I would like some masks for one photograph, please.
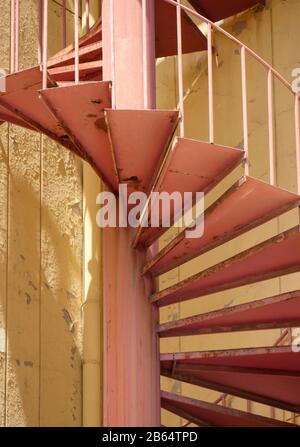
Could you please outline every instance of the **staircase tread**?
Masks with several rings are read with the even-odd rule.
[[[236,237],[298,206],[300,202],[300,196],[256,179],[250,177],[246,177],[236,183],[205,211],[204,216],[204,234],[200,237],[191,239],[185,230],[181,231],[168,245],[153,258],[149,260],[143,271],[145,273],[149,272],[154,275],[162,274]]]
[[[119,183],[127,184],[129,193],[140,191],[148,193],[153,182],[153,178],[163,159],[178,123],[179,117],[179,112],[171,110],[111,110],[105,111],[111,145],[114,158],[116,175]]]
[[[163,167],[156,182],[153,187],[153,191],[160,192],[164,191],[170,194],[174,192],[179,192],[182,194],[187,191],[193,193],[194,200],[197,191],[207,193],[219,182],[223,179],[241,163],[244,157],[244,150],[213,144],[197,140],[185,138],[177,138],[175,143],[167,155]],[[169,228],[144,228],[140,227],[136,233],[134,246],[142,245],[149,246]],[[172,219],[178,210],[174,209],[171,214]]]
[[[254,414],[204,401],[199,400],[163,391],[161,393],[161,407],[200,426],[217,427],[286,427],[291,427],[294,425],[289,423]]]
[[[300,236],[299,225],[271,238],[232,257],[186,279],[164,290],[157,292],[151,297],[151,301],[156,303],[159,307],[190,299],[238,287],[273,278],[279,276],[295,272],[300,270]]]
[[[274,347],[250,348],[226,350],[161,354],[161,372],[164,376],[224,393],[247,399],[294,412],[300,412],[300,394],[294,391],[300,387],[300,355],[294,352],[292,346],[276,346]]]
[[[110,82],[100,82],[95,82],[76,84],[69,86],[43,90],[41,92],[41,98],[45,101],[49,108],[61,123],[65,131],[75,146],[79,149],[82,154],[91,164],[106,183],[113,191],[117,191],[117,183],[115,178],[113,162],[104,115],[104,109],[111,107],[111,99]]]
[[[79,58],[80,62],[88,62],[100,59],[100,54],[102,58],[100,50],[102,49],[102,42],[96,42],[91,44],[90,44],[83,47],[79,48]],[[48,68],[53,68],[62,65],[66,65],[74,63],[75,57],[75,53],[73,50],[72,52],[64,55],[59,56],[54,59],[52,59],[47,63]]]
[[[169,322],[160,325],[157,331],[161,337],[186,336],[200,334],[227,332],[289,327],[296,327],[300,325],[300,290],[289,292],[266,298],[230,307]]]
[[[38,66],[6,76],[6,92],[0,93],[0,106],[8,110],[8,116],[12,114],[18,117],[20,124],[24,121],[27,123],[25,127],[30,127],[42,132],[59,143],[68,148],[73,149],[73,147],[66,135],[58,120],[52,115],[39,98],[39,91],[42,87],[42,73],[39,66]],[[56,84],[49,75],[49,86],[55,87]]]
[[[62,66],[51,68],[48,71],[49,73],[55,81],[63,81],[74,80],[75,76],[75,64],[70,65]],[[86,79],[87,76],[99,71],[99,78],[101,75],[103,64],[102,60],[97,61],[92,61],[81,63],[79,65],[79,74],[81,80]]]

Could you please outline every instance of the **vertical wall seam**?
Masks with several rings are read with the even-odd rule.
[[[7,130],[7,176],[6,193],[7,197],[6,204],[6,286],[5,309],[5,357],[4,380],[4,426],[7,427],[7,388],[8,366],[8,272],[9,250],[9,201],[10,179],[10,168],[9,170],[10,162],[10,129],[11,125],[8,123]]]
[[[40,132],[40,198],[39,196],[40,204],[40,220],[39,225],[40,229],[39,242],[40,240],[39,251],[40,260],[39,265],[39,387],[38,418],[38,422],[39,428],[41,425],[41,394],[42,385],[41,381],[42,377],[42,213],[43,191],[43,159],[44,137]]]

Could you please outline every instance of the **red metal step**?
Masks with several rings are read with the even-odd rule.
[[[224,1],[216,0],[189,0],[189,1],[199,13],[214,22],[218,21],[237,14],[246,10],[258,4],[265,5],[265,0],[228,0]]]
[[[161,274],[178,266],[224,243],[245,232],[274,218],[299,205],[300,201],[300,197],[297,195],[253,178],[247,177],[239,181],[228,190],[221,198],[205,211],[205,224],[204,233],[202,237],[191,239],[185,231],[183,231],[152,259],[146,265],[143,272],[155,275]]]
[[[5,76],[6,88],[6,92],[0,93],[0,106],[8,111],[7,118],[11,115],[16,116],[19,120],[21,126],[23,120],[27,123],[24,127],[29,127],[41,132],[68,148],[77,152],[68,138],[59,121],[52,115],[39,98],[39,91],[42,87],[42,73],[39,66]],[[53,88],[57,85],[49,76],[48,86]],[[15,120],[10,121],[14,122]]]
[[[93,61],[81,63],[79,65],[79,76],[81,81],[87,80],[93,77],[97,76],[98,80],[102,80],[102,69],[103,63],[99,59],[98,61]],[[74,81],[75,77],[75,65],[71,64],[73,65],[68,65],[51,68],[48,71],[52,78],[56,81]]]
[[[11,112],[3,107],[0,106],[0,114],[1,124],[5,123],[3,122],[7,122],[32,130],[36,130],[31,126],[27,123],[27,122],[23,120],[17,115],[12,112]]]
[[[229,332],[238,331],[245,331],[267,329],[290,327],[296,327],[300,326],[300,290],[290,292],[267,298],[231,307],[178,320],[169,322],[162,324],[158,327],[157,331],[162,338],[167,337],[172,337]]]
[[[235,168],[240,164],[244,156],[244,151],[237,149],[184,138],[179,138],[170,151],[164,163],[163,168],[153,188],[153,191],[172,193],[176,191],[182,194],[188,191],[193,193],[194,198],[197,191],[207,193],[219,182],[223,179]],[[168,229],[166,228],[155,228],[151,227],[145,228],[140,227],[136,234],[134,244],[135,247],[139,245],[146,246],[150,245]],[[171,219],[178,210],[174,209],[171,215]]]
[[[79,59],[80,63],[89,62],[98,60],[102,60],[102,41],[96,42],[79,48]],[[50,60],[47,65],[48,69],[61,66],[66,66],[75,63],[75,51],[70,51],[72,52],[62,55]]]
[[[91,82],[52,89],[42,90],[41,97],[49,109],[63,127],[65,132],[73,143],[84,157],[93,167],[111,189],[117,191],[117,180],[115,174],[113,159],[110,146],[104,114],[104,109],[111,107],[111,91],[109,82]]]
[[[300,412],[300,393],[298,392],[300,384],[300,352],[293,352],[292,346],[270,347],[213,351],[161,354],[161,374],[174,379],[247,399],[293,412]]]
[[[201,427],[283,427],[291,427],[294,425],[285,422],[253,414],[219,405],[198,400],[162,391],[161,394],[161,407]]]
[[[105,110],[106,117],[113,155],[115,160],[116,174],[118,178],[118,183],[128,184],[128,192],[139,191],[148,192],[156,172],[162,162],[178,123],[179,115],[178,111],[162,110],[119,110]]]
[[[239,254],[231,258],[193,276],[175,285],[156,293],[151,297],[151,301],[154,302],[159,306],[163,306],[178,302],[245,285],[269,279],[286,274],[295,272],[300,270],[300,228],[297,226]]]

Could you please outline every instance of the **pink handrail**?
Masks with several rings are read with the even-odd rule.
[[[300,98],[298,94],[294,92],[289,82],[269,64],[252,50],[236,38],[221,27],[189,7],[182,4],[180,0],[162,0],[177,8],[177,32],[178,52],[177,56],[178,62],[178,79],[179,101],[179,109],[183,113],[184,105],[184,94],[182,90],[183,83],[182,64],[182,36],[181,23],[179,9],[193,16],[207,24],[208,76],[208,110],[209,132],[209,142],[214,143],[214,112],[213,89],[213,52],[212,35],[213,31],[218,31],[230,40],[240,47],[241,61],[242,89],[243,130],[243,136],[245,156],[245,175],[248,176],[250,164],[249,157],[248,113],[247,108],[247,82],[246,55],[250,56],[260,64],[267,70],[268,121],[270,183],[276,185],[276,171],[275,166],[276,162],[274,137],[273,84],[273,78],[278,79],[283,86],[295,97],[295,127],[296,145],[297,167],[297,189],[300,194],[300,141],[299,118],[299,102]],[[184,128],[184,115],[182,114],[182,121],[180,129],[180,135],[183,136]]]
[[[79,83],[80,78],[79,73],[79,2],[78,0],[74,0],[74,32],[75,60],[75,83]]]
[[[11,10],[11,16],[10,14],[11,22],[11,29],[10,50],[10,69],[11,73],[18,71],[19,67],[19,0],[11,0],[10,6]]]
[[[264,66],[266,68],[271,70],[274,76],[286,86],[290,92],[294,94],[291,86],[289,82],[269,64],[252,50],[236,38],[221,27],[208,19],[194,10],[182,4],[180,5],[181,9],[190,14],[196,17],[206,23],[211,25],[211,27],[227,37],[239,46],[244,47],[246,52],[248,53]],[[177,2],[174,0],[162,0],[174,6],[177,6]]]

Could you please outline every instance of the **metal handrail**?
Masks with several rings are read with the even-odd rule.
[[[267,62],[250,48],[228,32],[218,25],[189,7],[182,4],[180,0],[161,0],[177,8],[177,35],[178,51],[177,55],[178,65],[178,86],[179,108],[181,113],[182,123],[180,129],[180,135],[184,136],[184,100],[183,83],[182,60],[182,41],[181,18],[182,11],[188,14],[207,24],[208,60],[208,110],[209,132],[209,142],[214,144],[214,115],[213,92],[213,52],[212,35],[213,31],[219,32],[240,47],[241,61],[242,91],[243,136],[245,156],[245,161],[244,165],[245,175],[249,175],[249,169],[250,165],[249,158],[248,113],[247,108],[247,81],[246,58],[247,53],[251,57],[267,70],[267,83],[266,83],[268,107],[268,113],[269,161],[270,184],[275,185],[276,181],[275,154],[274,129],[273,117],[274,113],[273,82],[275,77],[293,96],[294,100],[294,119],[295,135],[297,178],[297,191],[300,195],[300,137],[299,114],[299,95],[293,91],[291,84],[276,70]]]

